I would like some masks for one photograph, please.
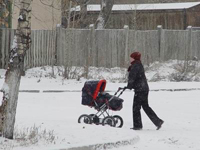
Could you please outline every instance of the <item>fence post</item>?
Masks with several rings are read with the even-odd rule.
[[[157,27],[158,33],[158,50],[159,56],[158,54],[159,58],[159,61],[162,60],[161,57],[161,44],[162,38],[161,40],[162,36],[162,25],[158,25]]]
[[[95,42],[95,25],[94,24],[90,24],[89,29],[90,27],[90,54],[91,66],[93,66],[97,67],[98,65],[98,54],[97,49],[94,48],[96,48],[95,45],[96,47]]]
[[[58,65],[58,51],[60,50],[59,45],[59,39],[60,41],[59,37],[59,33],[60,35],[59,28],[61,28],[57,26],[56,28],[55,35],[55,57],[54,55],[55,60],[53,64],[51,65]]]
[[[2,43],[3,39],[2,34],[3,32],[1,28],[0,29],[0,68],[3,69],[3,64],[2,66],[3,62],[2,53],[3,53],[2,48]]]
[[[188,34],[188,42],[187,40],[188,44],[187,42],[187,48],[185,54],[185,60],[187,60],[191,59],[191,55],[192,51],[191,53],[192,49],[191,50],[192,46],[192,26],[188,26],[187,28]]]
[[[97,59],[94,59],[98,57],[94,56],[94,51],[95,53],[94,46],[94,37],[95,39],[94,35],[95,29],[95,25],[94,24],[90,24],[89,29],[90,27],[90,36],[89,51],[89,60],[88,60],[90,65],[92,66],[96,66],[96,63],[92,61],[95,60]]]
[[[126,68],[129,63],[129,52],[128,48],[129,34],[129,26],[128,25],[124,25],[125,39],[125,57],[124,68],[125,66]]]
[[[133,44],[134,42],[133,51],[138,51],[139,50],[138,47],[138,42],[141,42],[139,41],[138,40],[137,34],[138,36],[138,30],[134,30],[134,39]]]
[[[190,58],[191,48],[192,38],[191,40],[192,36],[192,26],[188,26],[187,28],[188,34],[188,40],[186,41],[187,43],[187,47],[185,51],[185,55],[184,66],[184,73],[187,73],[188,71],[189,61],[191,57]]]
[[[89,46],[87,50],[86,49],[85,57],[85,61],[84,70],[85,78],[88,79],[89,68],[91,65],[92,60],[92,56],[90,55],[92,55],[93,43],[93,36],[94,28],[94,24],[90,24],[89,28],[90,28],[89,44]]]
[[[55,64],[53,65],[57,64],[55,65],[64,65],[60,62],[62,62],[62,57],[61,56],[62,52],[60,51],[62,51],[61,44],[63,40],[63,39],[60,38],[61,34],[61,27],[56,27],[56,37],[55,52]]]

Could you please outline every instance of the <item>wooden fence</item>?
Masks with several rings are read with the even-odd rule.
[[[191,59],[195,56],[200,60],[200,31],[192,30],[192,28],[188,28],[187,30],[165,30],[158,26],[158,30],[148,31],[139,31],[129,30],[128,28],[107,30],[81,29],[66,29],[58,28],[54,31],[48,30],[33,30],[31,36],[32,40],[32,44],[30,49],[27,53],[25,60],[25,67],[29,68],[50,65],[79,66],[112,67],[126,67],[129,63],[129,55],[134,51],[140,51],[142,54],[142,60],[144,64],[149,64],[155,61],[166,61],[170,59],[175,59],[182,60]],[[15,31],[11,29],[0,29],[0,68],[6,68],[9,57],[9,51],[11,46]]]
[[[33,30],[31,34],[31,40],[32,42],[30,50],[28,50],[25,59],[25,68],[29,68],[42,66],[49,65],[54,65],[56,60],[56,53],[55,49],[56,47],[56,33],[55,31],[47,30]],[[0,68],[7,68],[9,57],[9,52],[11,48],[14,37],[15,30],[11,29],[0,29]]]

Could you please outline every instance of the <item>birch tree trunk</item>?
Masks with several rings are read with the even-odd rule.
[[[31,4],[32,0],[21,0],[20,13],[18,20],[18,25],[16,33],[10,53],[10,58],[8,64],[8,66],[5,77],[5,81],[3,87],[2,86],[3,98],[1,102],[0,100],[0,132],[2,136],[9,139],[13,139],[14,126],[17,106],[18,96],[19,89],[21,77],[23,70],[24,63],[24,59],[26,52],[29,48],[30,47],[31,23]]]
[[[114,0],[101,0],[101,10],[97,20],[95,24],[95,28],[100,29],[104,29],[109,18],[110,14],[111,13],[114,2]]]

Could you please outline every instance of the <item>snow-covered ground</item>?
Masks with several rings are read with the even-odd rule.
[[[151,90],[149,97],[150,106],[154,109],[158,116],[165,121],[163,126],[159,131],[142,111],[143,126],[145,127],[140,131],[129,130],[132,126],[132,107],[134,91],[125,91],[121,97],[124,101],[122,110],[120,111],[109,113],[120,115],[124,121],[124,126],[121,128],[116,128],[98,125],[77,124],[78,117],[82,114],[89,114],[97,112],[92,108],[81,105],[81,90],[86,79],[74,80],[63,80],[61,77],[51,78],[46,74],[49,74],[48,68],[37,68],[28,70],[26,76],[22,77],[20,89],[21,91],[28,90],[39,90],[39,93],[20,92],[19,97],[17,110],[15,135],[16,139],[11,141],[6,139],[0,138],[0,149],[29,150],[65,150],[70,148],[86,146],[86,149],[90,149],[89,145],[96,145],[106,143],[118,143],[114,146],[110,146],[110,149],[115,150],[149,150],[153,149],[174,150],[200,150],[199,144],[200,138],[199,134],[200,132],[200,103],[199,99],[200,95],[199,87],[200,89],[200,82],[169,82],[165,81],[155,82],[148,82]],[[125,73],[115,69],[112,74],[108,71],[104,70],[101,76],[105,78],[115,76],[116,80],[111,82],[112,81],[108,79],[106,90],[112,95],[117,89],[117,88],[126,86],[126,83],[119,83],[116,78],[124,77]],[[161,89],[194,89],[189,91],[158,91]],[[0,82],[0,86],[2,86],[4,81],[4,76],[5,70],[1,70],[0,73],[1,77]],[[147,70],[147,76],[149,80],[155,72]],[[165,63],[165,74],[171,70],[171,67],[167,68]],[[49,90],[57,91],[62,90],[65,92],[44,92]],[[162,68],[153,70],[159,72],[163,73]],[[101,149],[108,149],[109,146],[103,148]]]

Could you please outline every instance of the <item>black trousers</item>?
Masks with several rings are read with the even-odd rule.
[[[156,126],[158,126],[162,120],[159,118],[149,105],[148,102],[148,94],[149,92],[147,91],[145,92],[135,92],[133,106],[133,126],[136,128],[141,128],[143,127],[142,122],[140,108],[141,110],[141,106],[145,112],[150,119],[154,124]]]

